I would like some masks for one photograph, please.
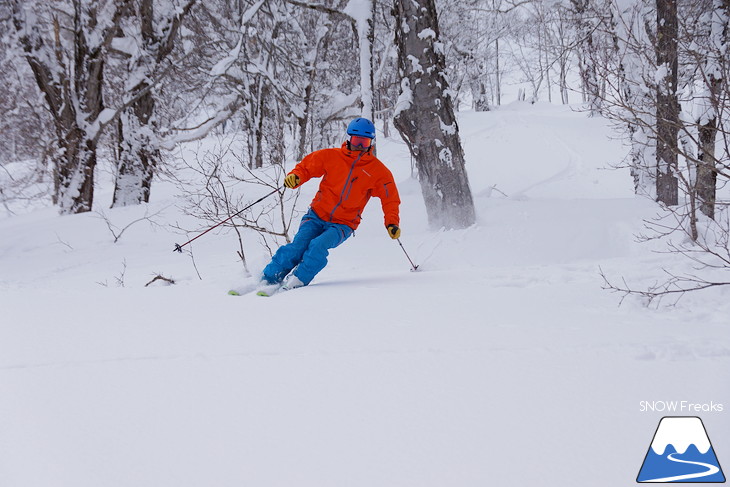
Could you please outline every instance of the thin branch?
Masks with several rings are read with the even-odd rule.
[[[170,278],[165,277],[161,274],[157,274],[152,280],[145,284],[145,288],[157,281],[161,281],[166,282],[173,285],[176,284],[175,280]]]
[[[146,208],[144,216],[143,216],[132,221],[122,228],[121,229],[112,223],[109,217],[103,212],[95,212],[99,218],[103,219],[114,238],[114,243],[117,243],[128,228],[135,224],[142,221],[147,221],[154,226],[161,226],[152,219],[162,213],[167,208],[164,208],[150,215]]]

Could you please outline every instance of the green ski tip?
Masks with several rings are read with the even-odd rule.
[[[228,293],[228,295],[235,296],[240,296],[240,293],[234,290],[229,290]]]
[[[270,294],[269,294],[264,291],[259,291],[255,294],[258,296],[265,297],[270,297]]]

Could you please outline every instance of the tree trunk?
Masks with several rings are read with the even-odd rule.
[[[567,56],[561,54],[559,62],[560,77],[559,82],[560,86],[561,100],[562,104],[565,105],[569,104],[569,93],[567,77]]]
[[[579,36],[578,51],[578,57],[579,71],[583,87],[583,100],[588,103],[590,108],[589,116],[595,116],[600,114],[602,101],[595,60],[597,57],[595,53],[596,47],[594,41],[594,35],[595,27],[590,19],[595,13],[590,11],[591,0],[571,0],[573,11],[576,17],[577,27]]]
[[[63,131],[63,135],[59,135],[59,150],[56,157],[53,161],[54,187],[54,200],[58,206],[61,214],[73,214],[91,211],[93,204],[94,174],[96,162],[96,144],[88,138],[86,133],[74,121],[67,121],[68,129]]]
[[[112,207],[134,205],[149,201],[152,181],[160,160],[160,152],[155,121],[156,100],[148,81],[154,77],[159,67],[168,57],[174,48],[177,35],[183,19],[189,12],[196,0],[188,0],[185,5],[161,18],[155,19],[154,5],[153,0],[142,0],[139,4],[139,10],[133,14],[133,19],[137,21],[143,43],[142,50],[143,54],[132,60],[129,67],[130,75],[145,80],[138,83],[126,95],[128,100],[136,100],[123,113],[118,124],[120,160],[115,185]]]
[[[62,27],[57,17],[53,23],[53,36],[50,40],[40,35],[41,29],[36,16],[26,17],[23,3],[17,0],[12,5],[14,26],[20,34],[20,42],[39,88],[43,94],[54,121],[57,149],[54,160],[54,202],[58,205],[61,214],[89,212],[93,207],[94,180],[97,142],[102,127],[98,118],[104,107],[102,96],[106,48],[104,41],[115,27],[111,27],[94,38],[94,43],[90,44],[86,36],[90,25],[97,25],[96,8],[88,8],[78,1],[73,3],[72,51],[68,55],[64,52],[62,41]],[[118,4],[112,20],[112,26],[116,24],[127,1]]]
[[[486,111],[490,111],[489,99],[486,91],[486,87],[483,81],[479,80],[474,83],[475,85],[473,90],[474,104],[474,110],[480,112]]]
[[[302,160],[309,151],[306,142],[311,141],[308,136],[308,132],[312,125],[312,121],[314,108],[314,95],[318,72],[318,62],[328,50],[331,38],[331,32],[332,24],[328,17],[319,27],[319,35],[318,40],[311,51],[304,56],[306,60],[305,67],[306,65],[307,78],[304,90],[303,105],[303,111],[302,116],[298,119],[299,131],[299,137],[296,160]]]
[[[445,58],[439,41],[439,30],[434,0],[394,0],[394,10],[396,29],[395,41],[398,48],[398,60],[402,91],[394,121],[416,162],[429,222],[432,228],[465,228],[475,223],[475,211],[464,163],[464,156],[445,72]]]
[[[147,91],[128,109],[121,115],[118,123],[119,131],[119,148],[120,160],[115,185],[112,207],[120,207],[149,202],[151,184],[160,155],[159,149],[154,139],[154,129],[151,122],[155,106],[155,100],[151,92]],[[131,96],[137,96],[144,90],[148,90],[147,82],[142,82],[132,90]]]
[[[678,33],[677,0],[657,0],[657,40],[656,51],[658,72],[664,74],[657,83],[656,115],[657,149],[656,153],[657,167],[657,178],[656,182],[657,200],[669,206],[678,205],[678,181],[675,175],[678,170],[678,154],[679,106],[677,98],[678,60],[677,48],[678,44]]]
[[[303,102],[304,109],[303,114],[297,121],[299,130],[299,136],[296,160],[299,161],[304,158],[307,153],[307,134],[310,118],[311,120],[312,100],[311,94],[313,89],[312,76],[310,79],[304,91],[305,91]]]
[[[495,39],[495,80],[496,102],[496,106],[501,106],[501,85],[500,62],[500,56],[499,39]]]
[[[716,124],[718,119],[714,118],[699,126],[699,149],[698,160],[700,161],[696,166],[696,176],[695,189],[697,197],[699,201],[699,210],[708,217],[714,219],[715,215],[716,188],[717,176],[717,170],[715,166],[715,145],[717,130]]]
[[[705,111],[698,122],[699,128],[698,162],[696,168],[695,192],[699,201],[699,208],[701,212],[710,218],[715,219],[716,186],[717,182],[717,160],[715,155],[716,141],[718,129],[718,114],[721,110],[720,102],[725,72],[721,66],[724,61],[723,54],[727,48],[730,25],[730,0],[714,0],[709,11],[710,24],[708,30],[710,41],[707,45],[717,48],[720,52],[713,52],[712,48],[704,53],[704,71],[706,78],[706,90]]]
[[[376,0],[371,0],[370,5],[370,15],[367,22],[366,45],[360,49],[367,50],[367,61],[362,69],[364,68],[363,79],[368,85],[361,87],[363,102],[363,115],[375,123],[375,117],[374,94],[375,93],[374,84],[375,26],[376,4]],[[373,149],[377,149],[376,145]]]
[[[155,105],[155,100],[146,81],[142,81],[133,87],[129,94],[131,98],[140,97],[121,116],[118,123],[119,133],[119,148],[120,160],[115,185],[112,207],[135,205],[149,201],[151,183],[159,157],[159,151],[152,137],[154,130],[149,125],[153,116]],[[131,72],[145,71],[145,78],[150,76],[149,68],[144,66],[153,56],[153,50],[161,45],[154,32],[154,10],[152,0],[142,0],[136,15],[138,20],[146,54],[141,56],[131,67]]]

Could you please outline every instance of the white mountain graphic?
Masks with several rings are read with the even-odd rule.
[[[696,417],[665,417],[661,421],[651,445],[651,447],[657,455],[662,455],[669,444],[672,444],[679,454],[685,453],[687,449],[692,443],[696,446],[700,453],[705,454],[711,448],[711,444],[700,418]]]

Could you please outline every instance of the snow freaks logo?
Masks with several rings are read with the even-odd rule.
[[[679,401],[674,400],[672,401],[640,401],[640,412],[651,412],[686,413],[717,412],[724,412],[724,405],[713,401],[709,403],[693,403],[685,400]]]
[[[726,480],[701,419],[697,417],[663,417],[660,422],[652,440],[637,478],[638,483],[661,483],[676,482],[699,483],[722,483]]]

